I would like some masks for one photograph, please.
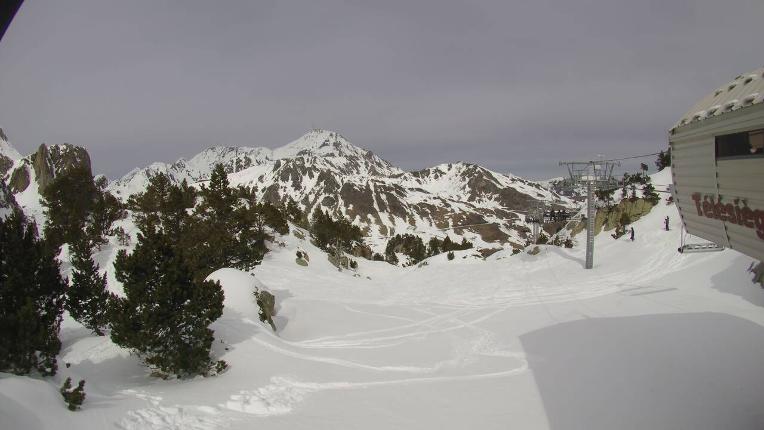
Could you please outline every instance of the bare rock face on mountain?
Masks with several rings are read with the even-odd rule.
[[[8,184],[13,193],[22,192],[26,190],[30,183],[30,176],[28,168],[25,166],[21,166],[13,170],[10,175],[8,180]]]
[[[34,168],[36,180],[41,190],[44,190],[46,186],[50,184],[57,175],[69,169],[76,168],[85,168],[92,176],[91,163],[88,152],[82,147],[67,144],[47,146],[42,143],[36,153],[31,156],[32,164]]]
[[[541,200],[556,209],[572,207],[572,202],[535,182],[494,172],[477,165],[465,163],[444,164],[415,172],[403,171],[369,151],[353,145],[341,135],[333,131],[314,130],[295,141],[278,149],[256,148],[209,148],[191,159],[170,164],[156,163],[143,169],[137,169],[109,185],[110,192],[123,199],[146,188],[149,176],[157,172],[166,173],[174,182],[204,183],[216,163],[224,163],[232,185],[242,185],[255,188],[259,198],[279,205],[293,199],[309,215],[317,206],[333,215],[347,217],[367,235],[369,248],[358,253],[383,252],[388,237],[397,234],[417,234],[427,241],[430,237],[461,236],[473,242],[479,247],[488,247],[492,244],[523,244],[529,230],[524,215]]]
[[[89,154],[84,148],[68,144],[48,146],[42,143],[36,152],[19,160],[14,165],[13,169],[8,176],[8,182],[11,189],[14,193],[24,192],[30,184],[32,175],[37,184],[40,193],[61,173],[73,168],[84,168],[92,174]]]

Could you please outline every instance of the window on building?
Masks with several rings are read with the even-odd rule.
[[[719,136],[715,137],[716,155],[716,159],[730,158],[749,157],[753,156],[758,157],[764,157],[764,129]]]

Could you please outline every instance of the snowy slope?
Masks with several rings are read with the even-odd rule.
[[[2,178],[6,171],[12,167],[16,161],[22,157],[11,145],[2,128],[0,128],[0,178]],[[12,193],[5,183],[0,183],[0,218],[3,219],[10,215],[15,207],[17,207],[17,203],[14,198]]]
[[[375,251],[383,251],[388,236],[400,233],[417,233],[427,239],[432,236],[445,237],[445,229],[466,225],[473,227],[449,230],[448,235],[465,237],[482,247],[524,243],[528,229],[523,216],[539,201],[571,209],[572,203],[534,182],[510,175],[505,175],[468,163],[444,164],[420,171],[406,172],[392,165],[371,152],[353,145],[339,133],[323,130],[313,130],[295,141],[274,150],[263,148],[210,148],[188,161],[182,160],[172,164],[156,163],[144,169],[137,169],[110,184],[109,189],[116,195],[124,199],[144,189],[150,175],[160,172],[166,173],[172,180],[200,184],[207,180],[215,164],[219,162],[226,166],[231,184],[255,187],[260,198],[276,203],[284,203],[290,198],[310,214],[318,206],[334,214],[349,218],[369,236],[369,244]]]
[[[760,428],[764,353],[764,291],[750,283],[746,269],[752,260],[733,251],[687,255],[677,254],[679,223],[675,208],[662,203],[635,224],[636,241],[597,235],[593,270],[583,270],[584,248],[543,247],[540,255],[497,253],[483,261],[470,251],[457,252],[453,262],[440,255],[429,259],[423,267],[402,268],[360,259],[358,272],[338,272],[317,248],[289,234],[251,274],[225,268],[210,276],[222,282],[226,296],[224,316],[215,323],[215,355],[229,362],[231,369],[218,377],[165,381],[150,377],[137,360],[104,338],[95,337],[67,318],[64,322],[59,375],[46,379],[0,375],[0,428],[161,429],[324,429],[347,428],[380,429],[545,429],[549,428],[626,429],[658,428],[733,429]],[[259,322],[251,295],[255,288],[267,288],[278,298],[277,334]],[[86,378],[87,399],[81,412],[66,411],[57,391],[65,377]],[[310,254],[309,267],[295,265],[295,250]],[[657,184],[671,180],[669,171],[653,175]],[[663,217],[671,216],[672,231],[663,231]],[[102,266],[107,267],[110,253],[104,250]]]
[[[21,154],[11,145],[7,136],[0,126],[0,161],[4,158],[9,160],[13,162],[21,158]],[[4,173],[2,170],[0,173]]]

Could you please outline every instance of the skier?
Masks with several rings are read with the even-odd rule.
[[[630,237],[631,241],[634,241],[635,232],[633,227],[631,227],[630,232]]]
[[[669,231],[669,216],[666,216],[664,222],[665,220],[665,231]]]

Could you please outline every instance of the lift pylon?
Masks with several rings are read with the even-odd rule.
[[[590,270],[593,266],[594,228],[596,211],[594,199],[594,193],[595,189],[607,189],[617,187],[617,182],[612,176],[614,167],[621,164],[617,161],[601,161],[580,161],[560,162],[559,165],[567,167],[569,175],[570,185],[582,185],[586,186],[587,192],[587,213],[586,217],[587,225],[586,256],[585,268]]]

